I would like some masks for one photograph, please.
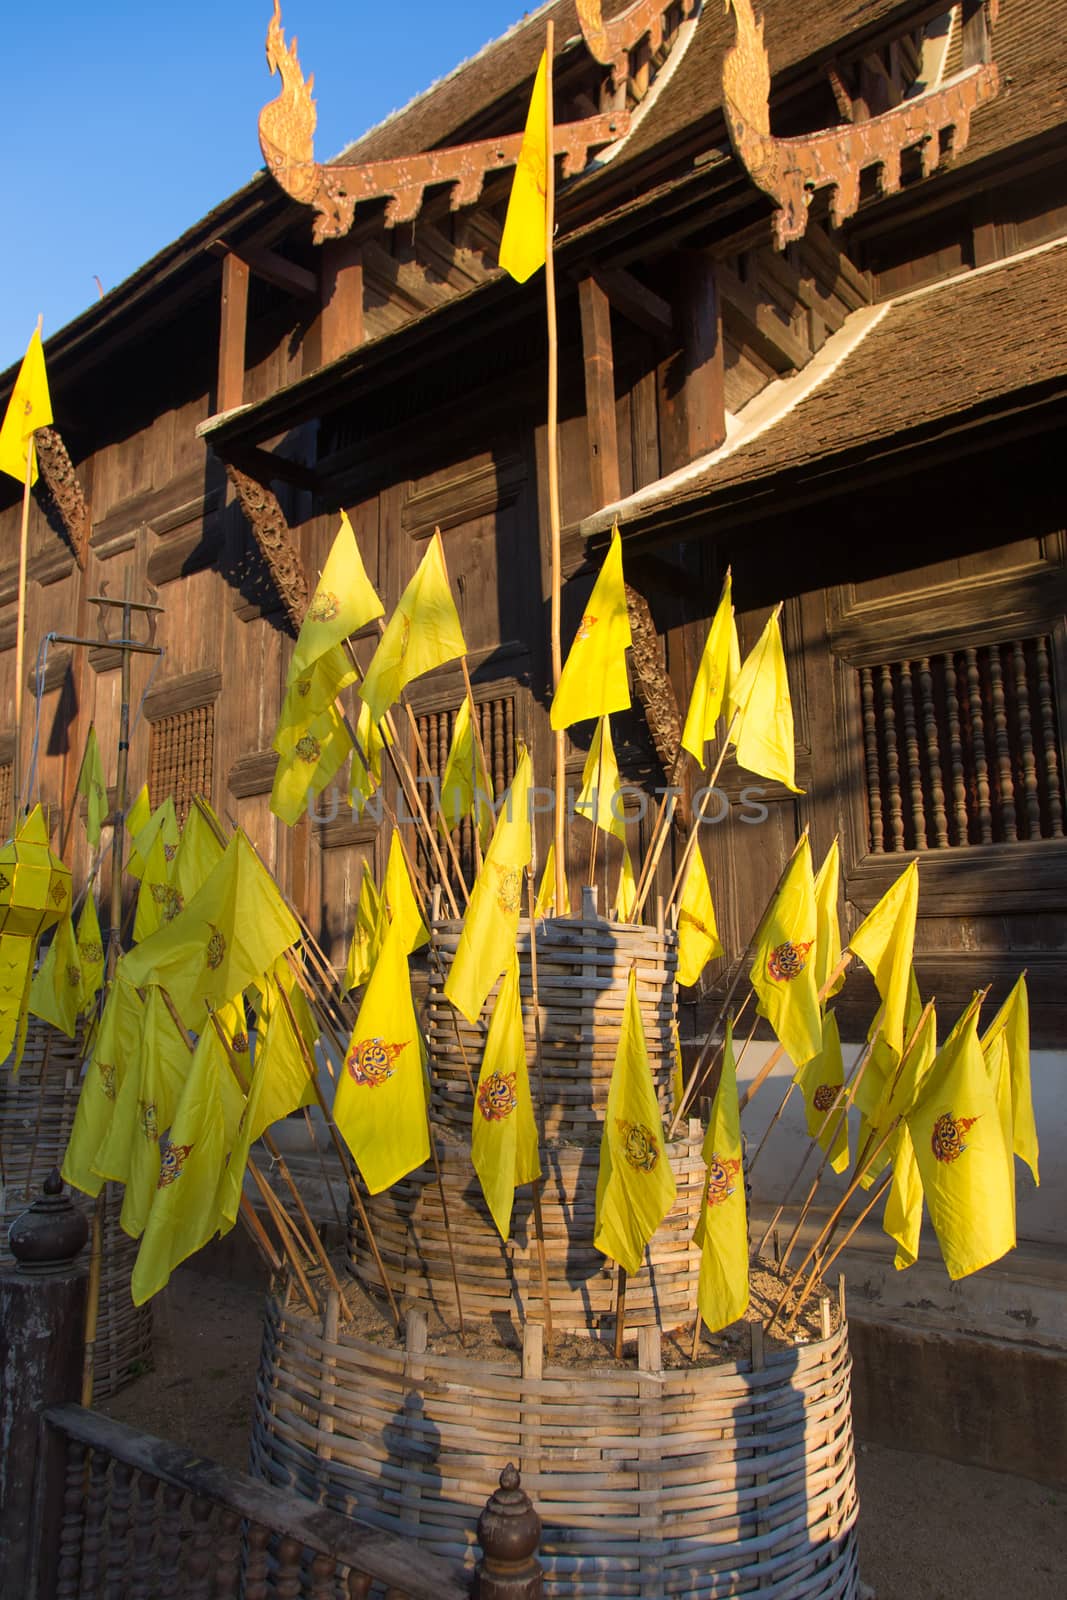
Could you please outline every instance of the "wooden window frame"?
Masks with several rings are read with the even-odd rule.
[[[147,696],[144,703],[144,716],[150,727],[150,742],[148,764],[150,777],[152,764],[152,746],[156,725],[170,718],[215,705],[222,688],[222,678],[219,672],[207,669],[187,674],[164,683]],[[213,790],[218,779],[217,762],[217,729],[212,718],[211,783],[209,787]],[[210,793],[204,796],[210,803],[213,797]],[[157,804],[162,796],[153,796]]]

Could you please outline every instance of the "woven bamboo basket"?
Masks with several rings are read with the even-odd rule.
[[[668,1112],[674,1060],[674,1025],[677,1019],[676,989],[677,937],[673,931],[600,919],[594,916],[536,920],[536,943],[544,1087],[531,1070],[535,1097],[543,1094],[546,1141],[598,1142],[631,970],[634,966],[648,1052],[662,1111]],[[472,1026],[444,999],[443,989],[458,943],[462,922],[448,921],[433,925],[429,965],[428,1040],[432,1063],[431,1117],[468,1140],[471,1126],[472,1100],[464,1057],[476,1081],[495,995],[495,989],[477,1026]],[[519,923],[518,953],[529,1062],[535,1059],[529,921]]]
[[[492,1221],[466,1146],[436,1141],[465,1314],[480,1321],[501,1314],[523,1321],[544,1319],[540,1271],[533,1227],[531,1187],[516,1190],[510,1241],[503,1243]],[[614,1324],[614,1268],[593,1245],[598,1148],[556,1145],[542,1152],[543,1175],[542,1212],[554,1326],[562,1331],[585,1332]],[[693,1121],[667,1151],[677,1185],[677,1200],[646,1250],[645,1269],[627,1284],[626,1319],[629,1328],[655,1323],[665,1330],[693,1323],[701,1255],[691,1242],[703,1193],[702,1129]],[[436,1306],[446,1321],[454,1321],[455,1301],[441,1199],[432,1165],[426,1165],[380,1194],[364,1201],[394,1291],[423,1306]],[[348,1265],[367,1289],[375,1290],[381,1282],[361,1224],[349,1205]]]
[[[759,1596],[761,1600],[855,1600],[859,1592],[855,1523],[857,1514],[846,1323],[820,1341],[767,1352],[765,1362],[662,1369],[658,1328],[640,1329],[637,1367],[556,1367],[543,1363],[541,1327],[527,1324],[522,1355],[480,1361],[429,1351],[424,1316],[409,1313],[406,1348],[393,1348],[340,1331],[328,1336],[323,1320],[273,1297],[268,1301],[252,1438],[252,1469],[263,1478],[422,1544],[447,1559],[473,1564],[476,1518],[505,1461],[514,1460],[544,1522],[541,1550],[548,1596]]]
[[[4,1178],[0,1214],[0,1267],[14,1263],[7,1247],[7,1231],[11,1222],[37,1197],[49,1172],[61,1163],[73,1123],[80,1089],[83,1041],[81,1027],[74,1041],[42,1020],[31,1017],[23,1060],[17,1077],[6,1068],[0,1071],[0,1147],[3,1153]],[[120,1228],[121,1193],[112,1185],[104,1186],[102,1270],[94,1375],[94,1397],[100,1400],[119,1391],[132,1378],[152,1364],[152,1306],[134,1307],[130,1293],[130,1279],[138,1247]],[[71,1198],[91,1215],[94,1203],[75,1191]]]

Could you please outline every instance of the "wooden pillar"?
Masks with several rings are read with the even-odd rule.
[[[45,1195],[12,1223],[9,1243],[19,1265],[0,1274],[0,1348],[4,1353],[4,1376],[0,1395],[0,1596],[44,1596],[53,1594],[59,1531],[63,1523],[66,1451],[63,1439],[48,1429],[41,1414],[50,1406],[78,1401],[81,1389],[84,1336],[86,1274],[76,1260],[87,1239],[87,1221],[63,1193],[57,1172],[45,1183]]]
[[[659,401],[662,473],[668,473],[719,447],[726,437],[721,303],[712,260],[700,252],[684,252],[679,260],[677,314],[682,347],[660,369]]]
[[[363,270],[361,247],[349,239],[323,245],[322,277],[321,362],[327,365],[361,344],[365,338]]]
[[[222,267],[221,311],[216,409],[220,414],[243,404],[244,389],[249,269],[245,262],[231,252],[224,255]]]
[[[579,293],[584,362],[587,423],[589,443],[591,487],[596,508],[607,505],[620,498],[620,485],[615,402],[613,352],[610,321],[610,304],[607,296],[594,277],[586,277],[579,283]]]

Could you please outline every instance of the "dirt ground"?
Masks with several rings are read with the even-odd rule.
[[[861,1574],[879,1600],[1003,1600],[1004,1595],[1025,1596],[1027,1600],[1060,1600],[1067,1591],[1067,1494],[1030,1481],[859,1441],[857,1461],[860,1493]],[[263,1301],[263,1290],[184,1267],[156,1303],[156,1367],[99,1408],[113,1417],[196,1450],[231,1467],[246,1470]]]

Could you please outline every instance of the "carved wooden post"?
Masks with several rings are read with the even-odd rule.
[[[479,1600],[541,1600],[543,1592],[543,1570],[536,1556],[541,1534],[541,1520],[521,1486],[519,1473],[510,1462],[500,1475],[500,1486],[489,1499],[478,1523],[478,1538],[484,1555],[476,1568],[475,1593]]]
[[[53,1171],[44,1186],[44,1195],[10,1225],[9,1243],[17,1268],[0,1273],[0,1348],[4,1353],[4,1381],[0,1388],[0,1595],[49,1600],[54,1591],[65,1495],[65,1443],[42,1423],[41,1414],[49,1406],[78,1401],[81,1387],[86,1276],[77,1259],[88,1237],[88,1222],[64,1194],[58,1172]]]

